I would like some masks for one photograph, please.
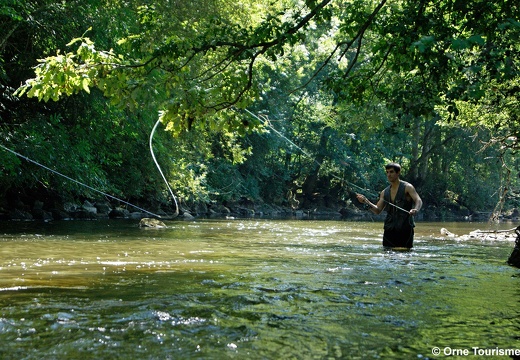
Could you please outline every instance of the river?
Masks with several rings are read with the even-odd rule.
[[[487,351],[497,358],[505,351],[520,349],[520,270],[505,264],[515,244],[511,241],[442,239],[440,233],[441,226],[460,235],[476,229],[510,229],[517,224],[457,223],[417,223],[414,249],[409,252],[384,251],[381,246],[382,223],[328,220],[290,220],[236,219],[224,220],[170,221],[168,229],[139,229],[136,221],[4,222],[0,224],[0,358],[5,359],[369,359],[440,358],[450,355],[482,354]]]

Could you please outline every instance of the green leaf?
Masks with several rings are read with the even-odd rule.
[[[470,42],[474,44],[480,45],[481,46],[485,45],[485,39],[480,35],[473,35],[467,40]]]
[[[452,40],[451,47],[455,50],[462,50],[468,48],[468,41],[458,38]]]
[[[82,84],[83,90],[87,92],[88,93],[90,93],[89,84],[89,79],[87,78],[83,78],[82,80]]]
[[[39,96],[41,85],[32,85],[32,86],[28,92],[27,93],[27,97],[31,98],[34,97],[39,97]]]
[[[84,39],[80,38],[76,38],[72,39],[68,44],[67,42],[66,46],[71,46],[78,42],[82,41]]]

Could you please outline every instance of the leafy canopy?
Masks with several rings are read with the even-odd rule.
[[[218,0],[214,2],[199,2],[195,4],[174,6],[168,1],[159,2],[153,5],[140,5],[132,3],[135,18],[140,24],[118,40],[115,47],[109,50],[99,50],[91,39],[85,35],[72,41],[67,45],[75,50],[42,59],[35,70],[36,77],[27,81],[18,91],[18,95],[26,94],[44,101],[55,100],[97,87],[116,104],[133,109],[144,103],[155,103],[160,111],[160,118],[175,135],[194,126],[206,127],[216,130],[222,129],[244,133],[258,125],[255,121],[242,122],[232,109],[248,107],[258,96],[259,85],[255,76],[260,58],[274,61],[285,52],[285,44],[295,44],[303,39],[303,29],[309,26],[310,22],[330,1],[306,5],[289,1],[266,5],[258,1],[231,3]]]

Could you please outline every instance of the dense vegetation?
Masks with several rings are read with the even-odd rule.
[[[3,0],[0,4],[0,144],[83,183],[126,200],[155,207],[168,200],[168,194],[148,152],[148,136],[157,119],[164,124],[154,139],[155,153],[171,185],[185,207],[200,203],[252,202],[304,208],[337,207],[359,188],[381,190],[386,184],[382,165],[391,160],[402,163],[404,178],[416,186],[430,212],[441,215],[454,209],[503,212],[518,207],[519,163],[514,154],[519,150],[520,8],[516,1],[454,0],[426,1],[317,0],[243,1],[203,0],[116,1],[110,0]],[[94,199],[99,195],[0,148],[0,189],[3,209],[36,199]]]

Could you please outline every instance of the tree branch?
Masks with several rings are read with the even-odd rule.
[[[387,0],[382,0],[374,10],[368,18],[355,36],[348,44],[346,49],[341,53],[340,60],[344,56],[349,49],[354,43],[357,39],[358,43],[357,50],[353,61],[350,62],[349,66],[346,71],[343,75],[343,79],[347,78],[353,67],[356,63],[361,49],[361,45],[362,39],[366,31],[372,23],[376,16],[385,4],[386,4]]]
[[[387,0],[382,0],[379,4],[374,10],[363,25],[356,34],[350,41],[346,42],[339,42],[334,49],[325,60],[321,65],[305,83],[290,92],[293,93],[307,86],[315,79],[318,75],[330,62],[335,55],[338,50],[344,45],[346,45],[345,50],[341,52],[339,59],[341,59],[351,47],[359,37],[359,43],[356,54],[355,61],[351,62],[347,71],[343,76],[343,78],[346,78],[355,64],[361,49],[361,38],[383,6],[386,4]]]

